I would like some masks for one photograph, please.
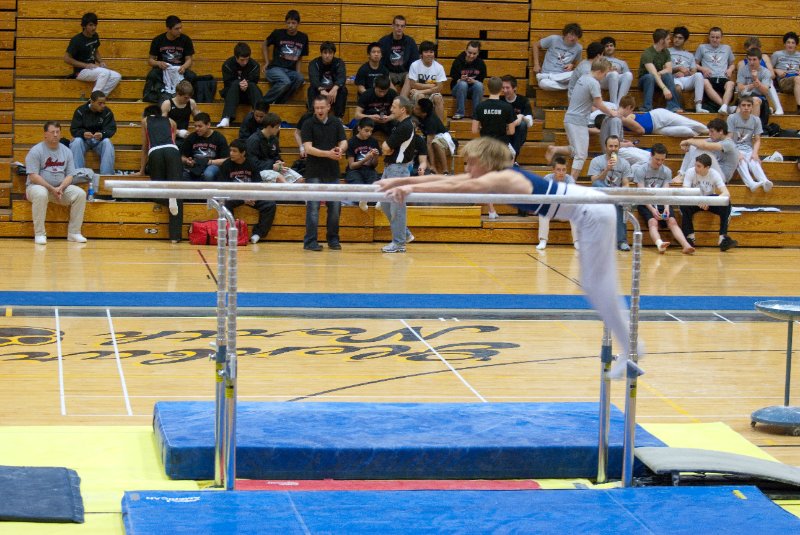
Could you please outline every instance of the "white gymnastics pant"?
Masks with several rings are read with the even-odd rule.
[[[564,122],[564,126],[573,158],[571,175],[576,178],[581,174],[585,161],[588,156],[589,140],[589,131],[588,127]]]
[[[653,133],[673,137],[693,137],[697,135],[707,135],[708,131],[707,127],[701,123],[663,108],[657,108],[649,111],[653,122]]]
[[[748,151],[739,149],[740,154],[744,157],[740,159],[737,168],[739,174],[746,186],[753,191],[764,183],[768,181],[760,162],[751,159],[752,153],[752,149]]]
[[[96,82],[92,91],[102,91],[107,97],[119,83],[121,79],[121,74],[115,71],[101,67],[91,69],[82,69],[75,78],[82,81],[91,81]]]
[[[694,89],[694,103],[702,102],[704,95],[704,77],[702,73],[698,72],[692,75],[681,77],[675,77],[674,80],[675,86],[680,88],[681,90],[690,89]]]
[[[601,83],[601,87],[608,90],[609,94],[609,98],[612,103],[618,105],[621,98],[625,96],[629,92],[633,78],[633,74],[630,72],[621,73],[612,70],[608,72],[606,76]]]
[[[626,160],[631,166],[635,165],[648,163],[651,157],[651,152],[637,147],[621,147],[618,152],[620,156]]]
[[[567,90],[572,73],[572,71],[566,71],[561,73],[538,73],[536,76],[539,88],[546,90],[551,90],[556,91]]]
[[[539,215],[538,218],[538,239],[547,241],[549,235],[550,221],[549,217]],[[570,221],[570,226],[571,230],[573,243],[579,242],[578,237],[577,230],[574,224]]]

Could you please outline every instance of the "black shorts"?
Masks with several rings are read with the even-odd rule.
[[[645,221],[645,223],[648,223],[650,219],[655,219],[655,218],[649,209],[644,205],[637,205],[637,209],[639,214]],[[667,222],[670,217],[675,217],[671,207],[670,206],[667,219],[658,219],[659,228],[664,229],[668,229]],[[657,205],[656,207],[659,213],[663,213],[664,209],[664,205]]]
[[[708,79],[711,85],[715,92],[717,92],[721,96],[725,93],[725,86],[730,80],[727,78],[717,77],[715,78],[710,78]]]
[[[148,156],[147,171],[152,180],[171,181],[177,181],[181,180],[183,170],[180,153],[176,148],[167,146],[153,150]]]

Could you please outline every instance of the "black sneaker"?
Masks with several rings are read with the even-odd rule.
[[[328,244],[328,248],[331,250],[341,250],[342,248],[341,244],[338,242],[329,242]]]
[[[318,244],[311,244],[313,245],[308,245],[304,246],[305,250],[318,252],[323,250],[322,246]]]
[[[694,248],[696,247],[695,238],[693,238],[687,237],[686,239],[690,246]]]
[[[728,236],[725,236],[719,246],[721,251],[726,251],[730,249],[738,246],[738,242]]]

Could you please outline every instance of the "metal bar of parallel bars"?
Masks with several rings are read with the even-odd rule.
[[[225,372],[225,417],[226,423],[225,448],[225,490],[235,490],[236,460],[237,386],[237,318],[238,248],[238,230],[235,224],[235,220],[231,212],[225,209],[226,216],[229,224],[228,233],[227,303],[227,342],[228,348]]]
[[[600,396],[599,405],[598,446],[598,457],[597,484],[608,482],[607,470],[608,466],[609,435],[610,419],[611,387],[611,383],[608,373],[611,368],[613,360],[612,349],[612,339],[608,327],[604,324],[601,352]]]
[[[208,206],[218,212],[217,226],[218,230],[217,261],[217,331],[215,359],[215,436],[214,471],[214,487],[224,487],[224,432],[225,428],[224,415],[224,366],[227,359],[227,341],[226,325],[224,320],[226,312],[226,284],[227,280],[225,276],[226,268],[226,219],[222,211],[224,207],[217,199],[208,199]]]

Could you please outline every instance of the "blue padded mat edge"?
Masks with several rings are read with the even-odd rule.
[[[555,478],[593,478],[597,474],[598,403],[294,403],[238,402],[236,463],[237,477],[247,479],[463,479]],[[154,431],[166,474],[173,479],[213,479],[214,423],[214,402],[156,402],[154,409]],[[624,426],[622,413],[612,406],[609,444],[609,476],[619,477],[621,472]],[[661,446],[665,444],[637,426],[636,440],[637,446]]]
[[[211,533],[216,535],[278,533],[282,535],[329,533],[356,534],[515,533],[558,534],[611,534],[628,533],[662,535],[691,534],[736,534],[783,535],[800,532],[800,520],[771,502],[755,486],[724,487],[663,487],[596,490],[474,491],[345,491],[326,492],[285,491],[175,492],[145,491],[126,492],[122,501],[123,521],[128,535],[184,534]]]
[[[84,523],[84,507],[80,491],[80,478],[75,470],[62,467],[46,467],[0,466],[0,521],[59,523]]]

